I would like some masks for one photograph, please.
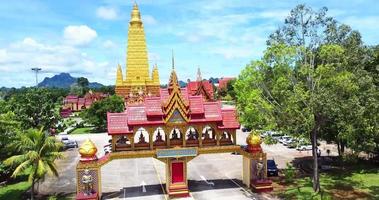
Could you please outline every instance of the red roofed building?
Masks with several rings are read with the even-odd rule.
[[[202,95],[203,99],[207,101],[213,101],[214,99],[214,94],[213,87],[212,83],[209,82],[205,80],[202,80],[200,69],[198,68],[197,76],[197,80],[195,81],[188,82],[187,87],[186,86],[189,95],[195,96]]]
[[[228,82],[235,79],[235,78],[228,77],[224,77],[220,79],[219,80],[219,84],[218,86],[219,90],[226,89],[227,87]]]
[[[188,88],[180,88],[174,69],[171,74],[169,83],[167,89],[160,89],[160,97],[146,97],[143,103],[126,106],[126,110],[122,113],[107,113],[108,133],[112,138],[112,145],[113,151],[153,149],[160,148],[168,148],[178,146],[197,147],[227,145],[236,145],[236,130],[240,127],[237,114],[235,109],[223,109],[220,101],[216,101],[208,102],[201,94],[195,95],[188,91]]]
[[[82,99],[81,97],[74,95],[67,95],[63,101],[63,110],[67,110],[68,109],[72,111],[79,111],[88,108],[92,105],[93,102],[106,98],[108,95],[109,94],[104,94],[100,92],[92,92],[90,89],[89,93],[88,91]]]

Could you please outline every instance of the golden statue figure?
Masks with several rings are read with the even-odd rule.
[[[83,185],[83,191],[84,195],[91,195],[93,191],[93,178],[88,169],[85,169],[84,171],[84,175],[82,177],[81,181]]]

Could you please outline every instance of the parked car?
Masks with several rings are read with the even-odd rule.
[[[289,143],[288,143],[287,147],[290,148],[295,148],[299,146],[299,142],[295,140],[293,140]]]
[[[274,160],[270,160],[272,159],[268,160],[267,161],[267,176],[278,176],[278,170],[277,165]]]
[[[110,144],[106,145],[104,147],[104,153],[107,154],[111,152],[112,152],[112,145]]]
[[[77,141],[73,140],[69,140],[69,138],[67,137],[63,137],[61,138],[61,142],[62,142],[64,146],[62,147],[65,149],[74,148],[78,148],[78,144]]]
[[[281,136],[279,140],[280,143],[283,143],[293,138],[291,136],[283,135],[285,136]]]
[[[291,138],[286,140],[285,140],[281,143],[285,146],[288,146],[290,144],[294,141],[295,141],[295,140]]]
[[[300,151],[311,150],[312,150],[312,145],[299,145],[296,149]]]

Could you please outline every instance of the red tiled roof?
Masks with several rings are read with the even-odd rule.
[[[235,109],[222,109],[222,126],[217,127],[220,129],[239,129],[240,127],[240,123],[238,121],[238,117]]]
[[[188,100],[188,91],[186,87],[185,88],[181,88],[181,95],[182,95],[184,99]]]
[[[222,120],[221,111],[221,102],[215,101],[217,102],[204,102],[205,118],[208,120]]]
[[[79,104],[84,104],[85,102],[85,98],[79,98],[78,101]]]
[[[161,88],[160,91],[160,96],[163,101],[166,101],[169,97],[169,93],[167,88]]]
[[[108,113],[108,132],[111,136],[113,134],[132,133],[134,128],[139,128],[148,125],[164,125],[165,121],[163,119],[166,117],[163,111],[164,107],[163,106],[169,99],[169,94],[168,89],[160,89],[161,97],[147,97],[143,104],[135,105],[127,105],[125,113]],[[216,101],[206,102],[201,94],[196,96],[189,94],[188,88],[181,88],[180,91],[184,101],[188,101],[189,105],[189,109],[191,116],[189,123],[191,124],[213,122],[217,122],[219,129],[235,129],[240,127],[235,109],[222,109],[221,101]]]
[[[191,114],[203,114],[204,112],[204,105],[203,98],[200,94],[200,96],[190,96],[189,99],[190,108]]]
[[[145,98],[144,107],[145,105],[145,111],[148,116],[162,116],[163,114],[161,104],[161,98],[159,97],[147,97],[149,98]]]
[[[236,78],[227,77],[229,78],[225,77],[223,79],[222,77],[219,81],[219,89],[222,89],[227,87],[227,83],[231,80],[235,79]]]
[[[132,133],[132,130],[129,129],[127,121],[128,121],[128,116],[127,112],[122,112],[124,113],[107,113],[107,122],[108,132],[110,135],[117,134],[123,134]]]
[[[128,123],[131,124],[135,123],[136,124],[147,121],[147,115],[146,117],[145,107],[142,105],[135,105],[137,106],[132,105],[134,106],[129,106],[127,107],[128,119]]]
[[[77,103],[78,101],[78,96],[73,95],[69,95],[65,97],[64,102],[67,103]]]
[[[187,85],[188,94],[191,95],[196,95],[197,92],[200,86],[200,82],[196,81],[191,81],[193,82],[189,82]],[[210,97],[213,99],[213,88],[212,83],[210,83],[207,81],[202,81],[202,84],[208,95]]]

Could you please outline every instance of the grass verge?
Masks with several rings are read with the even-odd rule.
[[[71,132],[69,133],[72,134],[83,134],[94,133],[95,131],[94,132],[94,127],[85,127],[81,128],[76,128]]]
[[[22,195],[31,187],[31,183],[30,183],[27,181],[24,181],[16,183],[7,185],[0,187],[0,199],[9,200],[16,200],[23,199]]]
[[[307,199],[315,200],[334,199],[345,199],[349,200],[362,199],[379,199],[379,169],[371,169],[367,170],[354,170],[350,171],[348,170],[343,172],[339,171],[333,171],[326,173],[321,173],[320,178],[321,192],[317,193],[313,193],[311,178],[308,177],[296,179],[293,184],[275,183],[278,190],[274,191],[276,195],[284,199],[300,199],[298,200]]]

